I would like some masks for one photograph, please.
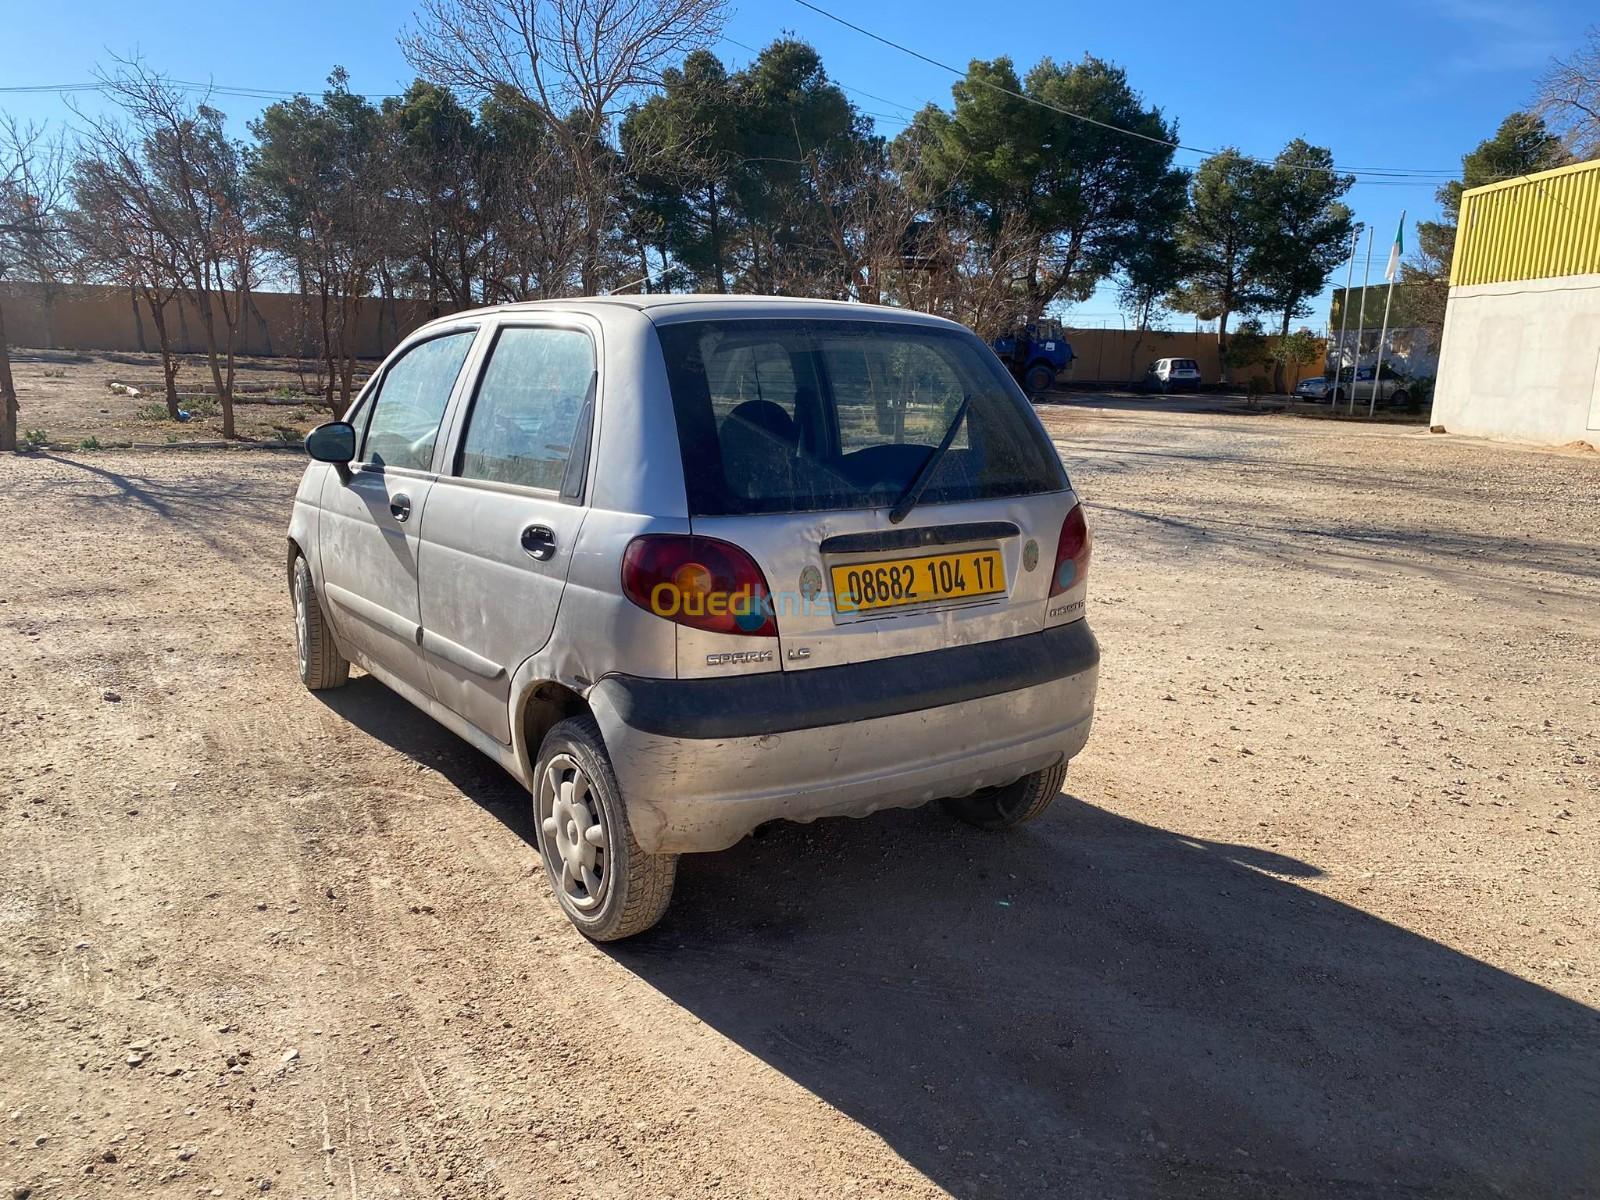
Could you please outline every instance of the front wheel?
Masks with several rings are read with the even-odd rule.
[[[1061,792],[1067,773],[1067,763],[1063,761],[1053,767],[1024,776],[1008,785],[984,790],[969,796],[944,800],[940,803],[949,813],[965,823],[984,830],[997,831],[1009,829],[1030,821],[1041,815]]]
[[[1055,383],[1055,373],[1049,368],[1042,365],[1035,365],[1027,370],[1025,374],[1025,386],[1030,393],[1042,393],[1048,391]]]
[[[558,723],[545,735],[532,781],[537,842],[553,890],[566,916],[586,937],[601,942],[619,940],[647,930],[661,920],[671,900],[678,856],[646,854],[635,841],[599,728],[591,717],[575,717]]]
[[[1396,409],[1405,409],[1410,407],[1411,399],[1408,392],[1403,389],[1400,389],[1393,393],[1390,402],[1390,407]]]
[[[345,684],[349,679],[350,663],[338,650],[316,592],[309,565],[303,556],[296,555],[293,566],[292,588],[299,673],[304,685],[311,691],[331,689]]]

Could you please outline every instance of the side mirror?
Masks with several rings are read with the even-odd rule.
[[[356,456],[356,431],[349,422],[335,421],[320,425],[309,433],[305,441],[306,450],[312,459],[345,468]]]

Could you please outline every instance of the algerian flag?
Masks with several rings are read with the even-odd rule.
[[[1405,214],[1403,210],[1391,249],[1385,276],[1386,280],[1391,282],[1395,279],[1399,269],[1400,260],[1404,252],[1403,237]]]

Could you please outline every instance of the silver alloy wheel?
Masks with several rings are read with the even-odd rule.
[[[309,651],[311,638],[309,624],[309,572],[302,568],[295,570],[294,592],[295,622],[298,660],[302,678],[309,674]]]
[[[609,884],[611,843],[605,811],[585,772],[573,756],[561,752],[551,757],[539,782],[537,813],[542,835],[541,843],[548,867],[566,901],[581,912],[597,908],[602,902]]]

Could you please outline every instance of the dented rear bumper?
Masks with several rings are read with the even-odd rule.
[[[725,849],[768,820],[867,814],[882,808],[912,806],[1005,783],[1076,755],[1090,734],[1100,651],[1085,621],[1021,637],[845,666],[705,680],[647,680],[613,675],[589,695],[620,783],[635,837],[651,853]]]

